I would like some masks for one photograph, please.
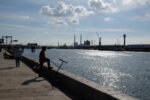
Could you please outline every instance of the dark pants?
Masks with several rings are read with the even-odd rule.
[[[40,64],[40,69],[39,73],[40,75],[43,69],[43,65],[46,61],[49,69],[50,67],[50,60],[47,58],[43,59],[41,59],[39,60]]]
[[[17,57],[15,58],[16,62],[16,67],[19,67],[20,65],[20,57]]]

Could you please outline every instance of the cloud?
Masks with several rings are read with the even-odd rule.
[[[6,30],[11,30],[11,31],[15,30],[18,31],[16,30],[27,31],[47,31],[49,29],[41,28],[37,28],[23,25],[11,24],[0,24],[0,28],[2,29],[6,28]]]
[[[29,16],[18,16],[18,18],[25,20],[31,19],[31,17]]]
[[[70,18],[70,22],[75,24],[79,24],[79,19],[75,18]]]
[[[143,6],[150,3],[150,0],[123,0],[122,2],[122,6],[127,8],[130,9],[136,8],[140,6]]]
[[[144,6],[150,4],[150,0],[88,0],[88,4],[90,8],[94,10],[95,12],[100,13],[116,13],[120,11],[130,10],[133,9],[138,8],[142,6]]]
[[[52,17],[54,18],[50,18],[50,22],[48,22],[53,24],[60,25],[69,25],[67,24],[69,23],[65,22],[66,21],[61,18],[56,18]]]
[[[5,13],[3,14],[2,12],[0,18],[7,19],[20,20],[31,20],[32,18],[30,16],[26,15],[19,15],[15,14]]]
[[[55,24],[62,24],[66,23],[66,25],[69,23],[79,23],[79,18],[85,16],[87,16],[95,13],[92,11],[88,11],[85,7],[81,6],[74,6],[70,4],[67,4],[63,2],[58,2],[60,3],[57,3],[56,7],[44,6],[41,8],[40,12],[41,14],[46,16],[50,18],[51,19],[53,19],[49,21],[51,21]]]
[[[146,5],[150,4],[150,0],[89,0],[88,3],[89,7],[94,10],[96,11],[94,12],[101,13],[116,13],[120,11],[128,10],[133,9]]]
[[[118,12],[118,9],[112,6],[113,3],[104,2],[103,0],[89,0],[88,3],[89,6],[97,12],[109,13],[113,13]],[[113,2],[114,2],[114,1],[113,0]]]
[[[134,30],[133,29],[125,28],[87,28],[89,29],[85,28],[86,29],[82,28],[84,29],[76,29],[77,31],[84,32],[94,32],[92,33],[97,32],[133,32]]]
[[[146,3],[150,3],[150,1],[148,0],[123,0],[122,4],[123,3],[125,5],[132,5],[130,4],[135,5],[145,5]]]
[[[105,20],[104,21],[108,22],[113,20],[113,18],[107,17],[103,19]]]
[[[60,27],[59,31],[57,27],[55,28],[48,28],[50,27],[46,28],[42,27],[37,27],[25,25],[13,24],[8,24],[0,23],[0,32],[3,33],[7,33],[14,34],[12,33],[16,34],[14,33],[22,34],[26,34],[24,35],[30,34],[34,36],[37,36],[32,34],[34,34],[37,33],[35,34],[41,35],[46,32],[49,32],[49,34],[52,34],[57,36],[61,34],[65,35],[68,34],[69,34],[74,31],[70,30],[69,31],[67,27],[67,31],[62,28],[62,30]]]
[[[137,19],[143,21],[148,21],[149,20],[150,22],[150,11],[145,12],[143,15],[141,15],[133,17],[133,19]]]

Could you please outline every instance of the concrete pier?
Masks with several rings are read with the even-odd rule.
[[[0,54],[0,100],[71,100],[74,98],[69,97],[61,91],[55,87],[52,88],[52,87],[51,83],[44,79],[45,78],[40,77],[28,67],[24,64],[21,61],[20,67],[15,67],[15,60],[13,59],[4,59],[2,52]]]

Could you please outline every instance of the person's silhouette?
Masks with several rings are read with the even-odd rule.
[[[21,56],[23,52],[20,48],[21,47],[16,46],[13,50],[14,55],[16,63],[16,67],[19,67],[20,66],[20,62]]]
[[[40,73],[42,71],[44,62],[47,62],[48,68],[52,68],[50,66],[50,59],[46,58],[45,55],[46,47],[42,47],[42,49],[39,55],[39,59],[40,67]]]

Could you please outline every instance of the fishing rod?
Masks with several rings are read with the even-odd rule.
[[[55,73],[54,78],[56,78],[56,77],[58,73],[58,72],[64,63],[68,63],[68,62],[64,60],[59,58],[59,60],[62,62],[60,63],[62,64],[58,65],[52,61],[50,62],[52,63],[59,68],[57,70]]]
[[[62,62],[61,63],[59,67],[56,72],[58,72],[61,67],[63,64],[64,63],[68,63],[68,62],[61,59],[58,59]]]
[[[51,63],[58,67],[60,66],[58,65],[51,60],[50,61]]]

